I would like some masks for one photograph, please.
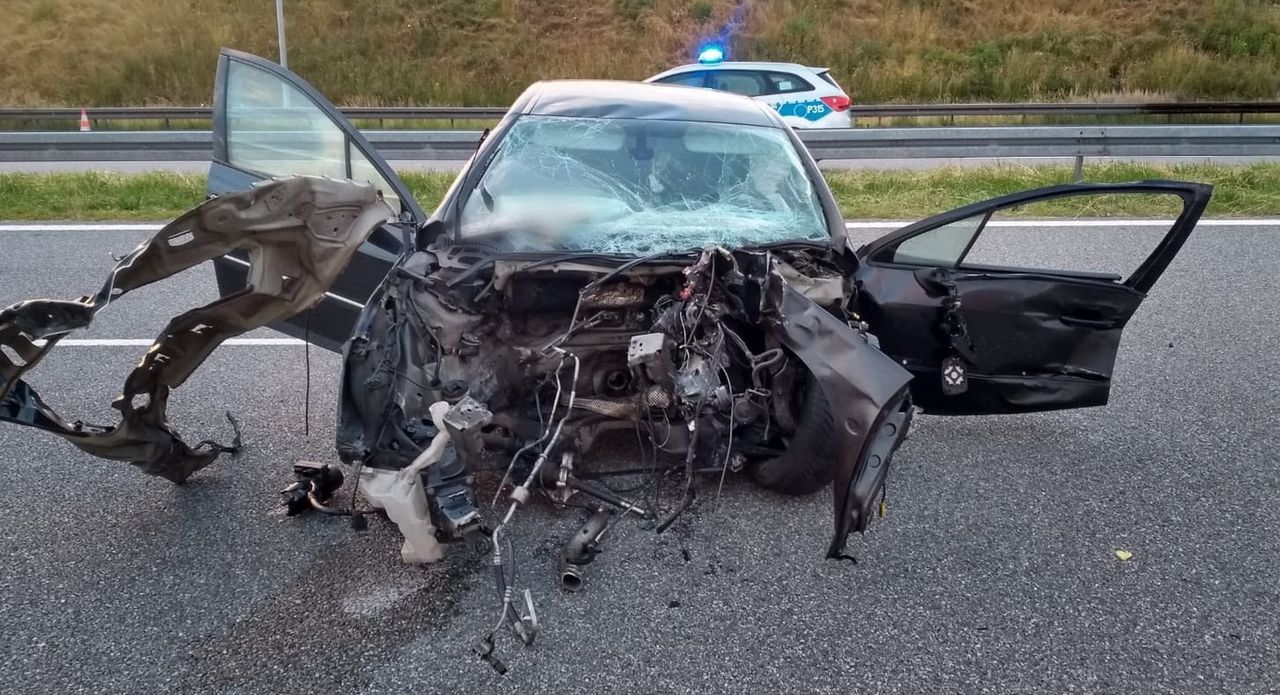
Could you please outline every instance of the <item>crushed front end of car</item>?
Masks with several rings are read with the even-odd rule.
[[[532,639],[531,606],[518,606],[506,572],[502,534],[519,509],[537,495],[561,506],[573,498],[598,511],[563,545],[558,568],[563,587],[577,591],[603,531],[621,516],[649,518],[659,534],[696,499],[700,479],[721,483],[728,472],[745,471],[761,484],[786,493],[809,493],[835,481],[835,534],[827,555],[841,558],[848,532],[865,529],[893,453],[906,434],[910,419],[909,374],[881,352],[853,314],[846,259],[820,243],[733,250],[720,247],[635,257],[587,253],[486,256],[446,243],[410,252],[397,264],[365,308],[345,352],[337,437],[340,459],[358,470],[363,495],[398,524],[405,538],[401,556],[410,563],[439,560],[444,542],[485,541],[493,553],[503,618],[527,641]],[[646,464],[631,472],[675,482],[684,490],[667,509],[613,491],[602,479],[619,471],[597,464],[592,449],[611,430],[634,431]],[[501,480],[492,499],[480,499],[473,483],[486,472]],[[492,652],[492,633],[479,650]]]

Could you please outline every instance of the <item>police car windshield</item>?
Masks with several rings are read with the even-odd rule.
[[[513,250],[585,250],[636,255],[710,245],[733,247],[788,241],[830,239],[815,187],[785,132],[774,128],[681,121],[523,116],[512,126],[475,189],[469,193],[461,214],[460,231],[462,238],[502,235]]]

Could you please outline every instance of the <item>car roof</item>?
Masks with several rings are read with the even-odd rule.
[[[693,63],[681,65],[667,70],[649,79],[676,73],[697,70],[742,69],[792,71],[816,73],[826,72],[830,69],[823,67],[813,67],[795,63],[748,61],[723,61],[714,63]]]
[[[526,115],[570,117],[678,120],[781,128],[785,125],[774,110],[750,98],[730,93],[692,87],[623,81],[593,80],[558,80],[533,83],[513,104],[511,111]]]

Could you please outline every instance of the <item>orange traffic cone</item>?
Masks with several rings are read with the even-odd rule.
[[[87,132],[91,131],[91,125],[86,111],[83,107],[80,112],[79,129],[82,132]]]

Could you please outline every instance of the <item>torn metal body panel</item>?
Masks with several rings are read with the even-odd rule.
[[[167,422],[165,410],[170,390],[180,386],[221,342],[304,310],[321,296],[371,231],[392,215],[372,186],[308,177],[269,182],[243,193],[211,199],[170,223],[118,262],[99,291],[78,301],[32,300],[0,310],[0,345],[12,353],[0,352],[0,420],[43,429],[63,437],[91,455],[129,462],[148,473],[180,483],[228,449],[207,441],[190,447]],[[122,415],[116,427],[67,422],[50,408],[23,379],[69,332],[88,327],[94,316],[129,292],[240,248],[248,252],[251,268],[248,287],[172,319],[125,381],[123,392],[112,404]]]
[[[869,523],[875,496],[883,489],[893,454],[906,436],[911,420],[910,373],[869,343],[865,333],[854,330],[847,322],[836,318],[789,286],[776,286],[782,297],[776,301],[779,333],[783,344],[793,352],[821,385],[831,409],[836,440],[833,450],[840,453],[833,480],[835,529],[827,554],[831,559],[842,556],[848,533],[864,531]]]

